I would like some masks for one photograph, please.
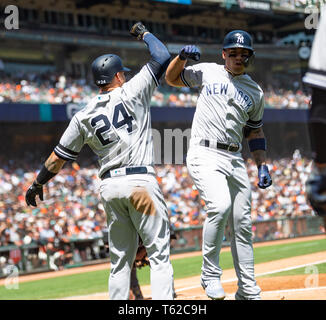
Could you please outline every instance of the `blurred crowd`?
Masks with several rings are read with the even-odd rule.
[[[269,108],[286,109],[308,109],[310,101],[310,96],[305,94],[303,91],[299,90],[296,91],[279,89],[280,90],[269,90],[265,91],[265,106]]]
[[[248,173],[252,188],[252,217],[253,221],[259,221],[273,218],[290,217],[298,217],[306,215],[315,215],[312,209],[308,204],[305,195],[305,183],[310,172],[311,161],[302,157],[301,156],[299,151],[295,151],[292,159],[287,159],[285,158],[271,162],[269,166],[272,176],[273,182],[272,186],[264,190],[257,188],[257,168],[251,159],[248,159],[247,164]]]
[[[107,256],[103,241],[104,232],[106,228],[106,219],[102,205],[99,201],[97,190],[97,168],[82,169],[74,162],[71,167],[65,169],[48,183],[44,190],[46,200],[37,207],[27,207],[25,201],[25,194],[28,187],[35,178],[35,171],[25,171],[20,168],[13,170],[9,168],[0,169],[0,246],[17,245],[34,245],[38,255],[34,260],[36,264],[47,264],[47,252],[56,262],[52,261],[53,269],[74,262],[103,258]],[[78,247],[74,248],[72,243],[76,240],[80,240]],[[19,255],[16,259],[23,260]],[[98,239],[94,243],[93,239]]]
[[[3,164],[0,173],[0,247],[11,245],[35,245],[40,246],[37,253],[36,264],[47,263],[47,252],[52,252],[53,269],[78,261],[104,258],[108,256],[108,252],[102,238],[107,233],[106,217],[98,193],[99,182],[96,166],[80,167],[76,162],[67,164],[44,188],[44,201],[39,203],[38,207],[26,207],[24,195],[27,189],[38,173],[36,169],[25,164],[24,168],[15,166],[14,162],[7,166]],[[315,215],[305,198],[305,182],[310,171],[310,161],[303,158],[297,150],[291,159],[278,159],[270,162],[270,169],[273,180],[273,185],[264,191],[257,187],[257,167],[251,159],[247,160],[248,173],[252,188],[252,221],[266,221],[274,218],[289,217],[311,216]],[[199,196],[186,167],[182,165],[161,165],[156,167],[158,180],[168,207],[171,228],[184,228],[203,225],[206,216],[205,211],[205,205]],[[258,236],[254,227],[254,238],[282,238],[290,235],[284,233],[284,228],[280,225],[273,230],[268,230],[269,234]],[[73,240],[79,240],[78,246],[72,247]],[[0,265],[3,258],[0,251]],[[15,259],[21,259],[19,252]],[[97,241],[86,242],[91,239],[97,239]]]
[[[74,79],[63,74],[50,73],[35,73],[31,72],[26,74],[22,72],[17,72],[15,75],[1,74],[0,91],[0,102],[8,102],[17,103],[21,102],[26,103],[46,103],[55,104],[78,103],[86,103],[97,93],[92,87],[87,84],[85,79]]]
[[[269,167],[272,176],[273,182],[272,186],[265,190],[258,188],[257,166],[251,158],[246,161],[248,174],[252,188],[252,221],[263,221],[285,217],[314,216],[314,212],[308,204],[305,195],[305,183],[310,171],[310,161],[302,157],[297,150],[291,159],[285,158],[277,160],[271,161]],[[166,165],[161,167],[157,167],[158,178],[169,209],[170,221],[175,228],[188,227],[196,225],[202,225],[206,215],[204,209],[204,204],[199,195],[191,179],[185,166],[176,166]]]
[[[49,73],[44,74],[30,73],[26,74],[22,73],[18,73],[13,76],[2,75],[0,85],[0,102],[25,103],[39,103],[62,104],[72,103],[81,104],[85,104],[98,93],[98,89],[84,79],[74,79],[63,74]],[[173,88],[166,85],[163,80],[162,83],[155,91],[152,98],[151,105],[157,107],[167,106],[170,107],[192,107],[196,106],[198,94],[197,89],[183,88]],[[287,109],[308,109],[310,97],[300,90],[293,90],[273,89],[269,88],[264,91],[266,107],[270,108]]]

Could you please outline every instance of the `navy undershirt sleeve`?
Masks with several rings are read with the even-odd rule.
[[[150,52],[151,58],[149,62],[148,61],[148,65],[151,70],[157,81],[161,78],[163,74],[166,70],[170,61],[171,56],[166,47],[163,43],[152,34],[151,33],[147,33],[144,37],[143,39],[148,48]]]

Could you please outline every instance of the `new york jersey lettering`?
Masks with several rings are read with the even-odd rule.
[[[228,91],[228,84],[226,83],[211,83],[213,84],[209,84],[205,85],[206,91],[206,95],[209,96],[213,94],[216,95],[220,94],[225,95],[227,95]]]

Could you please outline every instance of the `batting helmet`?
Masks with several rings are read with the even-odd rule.
[[[246,31],[240,30],[236,30],[229,32],[225,37],[223,43],[223,49],[234,48],[244,48],[249,50],[252,52],[254,51],[253,46],[253,42],[251,37]]]
[[[108,84],[111,83],[112,79],[114,78],[115,74],[121,71],[130,71],[130,69],[123,66],[122,62],[119,56],[112,54],[106,54],[101,56],[100,56],[93,61],[92,64],[92,71],[95,84],[98,85]]]
[[[254,53],[252,37],[246,31],[240,30],[236,30],[229,32],[225,37],[223,43],[223,51],[224,49],[237,48],[241,48],[248,49],[250,52],[250,56],[243,61],[245,62],[243,62],[246,68],[253,60],[255,55]]]

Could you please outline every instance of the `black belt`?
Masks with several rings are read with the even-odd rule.
[[[201,146],[210,147],[221,149],[233,152],[237,152],[240,148],[240,146],[239,145],[235,143],[225,144],[217,142],[213,142],[209,140],[203,139],[200,142],[200,144]]]
[[[108,170],[101,175],[101,179],[104,180],[102,179],[110,178],[115,176],[119,176],[135,174],[143,174],[152,173],[146,168],[148,167],[127,167],[125,168],[121,168]],[[126,172],[120,173],[122,174],[118,173],[122,170]]]

